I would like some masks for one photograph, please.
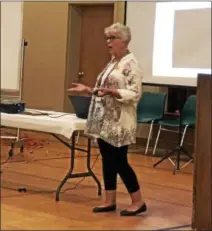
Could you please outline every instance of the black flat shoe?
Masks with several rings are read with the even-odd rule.
[[[122,210],[120,213],[121,216],[134,216],[143,212],[147,211],[147,207],[145,203],[137,210],[135,211]]]
[[[95,207],[93,208],[93,212],[96,213],[109,212],[117,210],[116,209],[116,204],[115,204],[113,205],[112,205],[104,207]]]

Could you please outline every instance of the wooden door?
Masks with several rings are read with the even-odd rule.
[[[91,87],[95,84],[97,76],[102,70],[108,61],[109,61],[110,57],[107,46],[104,36],[104,28],[112,24],[113,22],[113,16],[114,12],[113,5],[85,5],[81,7],[82,16],[81,27],[81,42],[80,57],[78,81]]]
[[[100,4],[95,4],[86,5],[80,4],[70,4],[69,11],[69,19],[68,38],[67,61],[67,67],[65,89],[70,88],[74,82],[79,82],[87,85],[92,87],[95,84],[97,76],[101,71],[104,67],[107,62],[109,61],[110,57],[104,37],[104,28],[112,24],[113,23],[114,7],[114,3],[108,4]],[[66,92],[64,102],[64,111],[69,112],[74,112],[72,105],[69,100],[68,96],[69,92]],[[80,73],[84,73],[81,76]]]

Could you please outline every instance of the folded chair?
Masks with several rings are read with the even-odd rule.
[[[181,167],[182,168],[188,165],[193,159],[193,158],[187,151],[183,146],[183,142],[185,137],[186,132],[189,126],[190,127],[195,128],[196,116],[196,96],[194,95],[190,95],[192,96],[189,96],[185,103],[181,112],[178,117],[179,118],[173,119],[163,119],[158,122],[159,126],[159,128],[156,140],[153,151],[153,156],[155,153],[156,149],[161,131],[176,132],[178,133],[178,144],[176,148],[167,154],[160,160],[152,166],[155,167],[160,163],[166,159],[169,159],[174,166],[174,170],[173,172],[174,174],[176,170],[180,170],[180,156],[181,152],[183,152],[190,159],[185,165]],[[176,151],[177,153],[176,163],[174,163],[170,157],[175,153]],[[167,127],[171,127],[168,130]]]
[[[138,104],[137,111],[137,123],[140,124],[150,124],[149,134],[148,137],[145,152],[146,155],[148,151],[148,149],[153,127],[153,124],[162,119],[164,114],[165,103],[166,97],[167,94],[162,92],[143,92],[143,93],[140,100]]]

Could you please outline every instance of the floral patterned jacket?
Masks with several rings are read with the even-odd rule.
[[[88,118],[87,121],[87,125],[85,133],[92,136],[96,138],[100,138],[112,145],[118,147],[128,145],[136,142],[136,138],[137,116],[137,104],[139,100],[141,95],[142,79],[142,70],[138,62],[132,53],[130,53],[125,56],[117,63],[113,59],[99,75],[95,87],[99,87],[116,88],[121,96],[121,98],[119,99],[110,95],[100,97],[93,95],[91,101]]]

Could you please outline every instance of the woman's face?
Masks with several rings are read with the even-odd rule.
[[[122,54],[126,49],[126,42],[121,38],[119,34],[112,32],[110,32],[106,34],[106,39],[108,48],[111,55],[115,56],[119,56],[119,54]]]

